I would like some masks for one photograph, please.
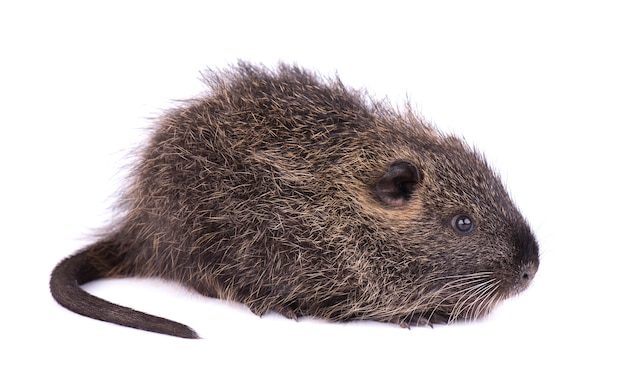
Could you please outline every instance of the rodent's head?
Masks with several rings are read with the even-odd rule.
[[[398,232],[405,242],[403,246],[412,274],[416,275],[414,298],[415,311],[426,321],[436,317],[452,320],[462,318],[478,318],[489,312],[496,303],[525,289],[534,277],[539,265],[538,244],[529,226],[512,201],[499,178],[487,164],[483,156],[456,137],[434,134],[422,142],[412,144],[412,151],[401,154],[403,158],[393,158],[373,189],[378,202],[394,213],[386,217],[399,216]]]

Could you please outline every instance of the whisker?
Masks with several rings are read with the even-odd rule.
[[[429,294],[418,302],[423,304],[422,309],[427,309],[421,311],[429,311],[428,321],[430,321],[437,310],[457,296],[461,296],[450,312],[449,321],[452,321],[460,315],[459,303],[465,296],[469,294],[468,298],[465,301],[469,300],[473,294],[476,294],[475,290],[479,289],[483,286],[489,283],[495,279],[486,279],[493,276],[493,272],[479,272],[479,273],[457,276],[454,280],[447,283],[439,289]],[[440,280],[451,278],[448,277],[436,278]],[[448,294],[444,295],[447,291],[452,291]],[[428,308],[434,305],[432,309]]]
[[[465,304],[482,289],[485,284],[488,284],[488,281],[479,284],[468,287],[455,293],[448,297],[448,300],[454,296],[460,295],[459,299],[456,302],[451,311],[451,320],[455,320],[460,317],[463,312],[468,310],[468,305]]]
[[[497,298],[498,298],[497,289],[500,284],[500,281],[496,281],[490,288],[485,295],[484,297],[476,301],[479,302],[474,314],[474,319],[476,319],[487,313],[493,306]]]
[[[494,279],[490,279],[467,288],[449,296],[448,299],[454,296],[461,295],[454,306],[451,311],[451,318],[453,321],[457,319],[465,312],[470,318],[473,305],[487,291],[489,291],[496,280]],[[471,299],[473,303],[467,304]]]
[[[450,323],[460,318],[476,319],[487,313],[500,298],[498,294],[498,288],[502,282],[490,271],[482,271],[476,273],[460,275],[435,275],[424,280],[412,287],[412,294],[404,297],[389,294],[389,300],[399,299],[396,304],[390,306],[395,308],[386,312],[386,316],[401,321],[414,321],[421,318],[430,323],[437,315],[443,315]],[[439,285],[437,289],[432,289],[433,285]]]

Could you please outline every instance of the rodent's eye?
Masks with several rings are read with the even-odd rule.
[[[461,214],[454,216],[451,223],[453,228],[458,234],[463,235],[467,235],[474,231],[475,227],[475,223],[471,217],[465,214]]]

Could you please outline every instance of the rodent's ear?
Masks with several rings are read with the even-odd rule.
[[[390,206],[399,207],[405,206],[421,179],[420,173],[417,167],[412,163],[406,160],[398,160],[390,164],[386,172],[378,181],[376,185],[376,193],[381,200]]]

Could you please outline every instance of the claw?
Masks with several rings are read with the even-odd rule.
[[[401,328],[404,328],[410,330],[411,328],[411,327],[410,323],[404,320],[402,320],[398,322],[398,323]]]
[[[426,327],[427,326],[431,328],[433,328],[433,323],[427,318],[420,316],[417,320],[416,322],[418,326],[422,326]]]

